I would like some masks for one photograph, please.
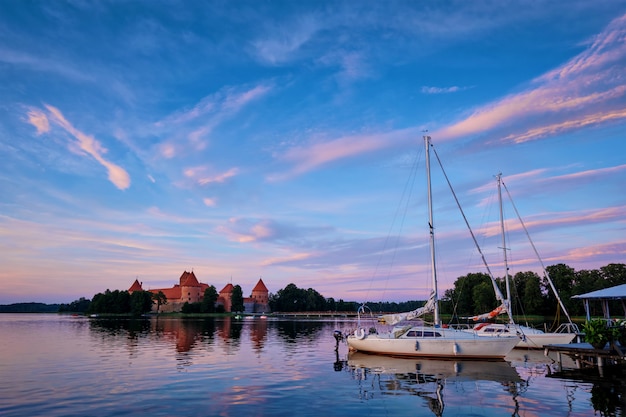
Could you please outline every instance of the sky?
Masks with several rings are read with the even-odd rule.
[[[66,303],[110,289],[126,290],[138,278],[146,289],[172,287],[184,271],[193,271],[199,280],[220,289],[229,283],[240,284],[246,297],[261,277],[272,294],[291,283],[345,301],[399,301],[425,299],[431,289],[424,136],[432,137],[431,170],[439,294],[468,272],[486,272],[437,161],[438,156],[494,277],[504,275],[496,177],[499,172],[545,266],[563,263],[580,271],[626,262],[626,0],[519,1],[195,1],[4,1],[0,4],[0,303],[27,302]],[[507,256],[511,273],[542,270],[503,190]]]

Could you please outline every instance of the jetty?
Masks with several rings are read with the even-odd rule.
[[[605,366],[621,365],[626,363],[626,347],[621,346],[617,343],[607,343],[604,348],[600,349],[595,348],[589,343],[569,343],[571,344],[553,345],[547,345],[543,351],[546,356],[552,352],[556,353],[560,371],[563,367],[562,355],[568,355],[574,362],[577,369],[582,369],[588,367],[597,367],[601,376]]]

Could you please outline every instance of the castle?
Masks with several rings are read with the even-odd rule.
[[[184,303],[193,303],[203,301],[205,289],[210,288],[208,284],[199,282],[193,272],[184,271],[179,279],[179,283],[170,288],[163,288],[151,289],[145,290],[155,294],[162,292],[165,296],[168,302],[158,307],[156,303],[153,306],[153,312],[159,307],[161,312],[177,312],[181,310]],[[269,312],[269,292],[262,279],[259,279],[250,296],[244,298],[244,307],[246,313],[254,313]],[[218,298],[215,304],[224,306],[224,311],[231,312],[231,297],[234,286],[229,282],[218,294]],[[136,279],[129,289],[129,293],[136,291],[143,291],[142,284]]]

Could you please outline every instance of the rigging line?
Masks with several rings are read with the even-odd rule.
[[[393,253],[390,263],[384,291],[383,293],[386,292],[387,287],[395,260],[402,230],[404,226],[411,200],[411,196],[413,191],[417,175],[418,161],[417,157],[412,165],[413,171],[409,177],[408,184],[410,180],[411,185],[408,188],[408,194],[406,198],[406,202],[404,206],[404,210],[398,233],[396,237],[396,242]]]
[[[445,179],[452,193],[458,208],[461,212],[463,218],[471,236],[485,266],[491,279],[493,288],[496,294],[496,298],[506,306],[505,300],[499,288],[497,287],[495,279],[487,263],[483,253],[478,244],[475,236],[471,228],[449,179],[447,175],[440,159],[434,147],[432,148]],[[512,319],[510,311],[507,312],[512,322]]]
[[[520,215],[509,191],[503,181],[502,184],[505,190],[513,208],[523,228],[537,258],[542,268],[545,277],[546,277],[549,284],[561,307],[567,318],[569,323],[572,324],[572,320],[559,295],[555,287],[546,270],[542,260],[540,256]]]
[[[393,264],[397,250],[400,235],[408,207],[412,190],[416,179],[418,169],[418,163],[421,158],[422,151],[421,150],[416,153],[413,161],[410,165],[412,170],[409,175],[402,191],[401,197],[395,211],[393,219],[383,245],[383,249],[379,256],[371,278],[369,287],[366,293],[366,299],[364,303],[368,301],[369,295],[372,289],[372,286],[381,264],[383,254],[386,253],[388,244],[391,239],[392,231],[395,225],[401,209],[402,203],[406,200],[403,218],[396,239],[395,249],[393,252],[393,258],[390,264]],[[387,290],[391,267],[390,265],[385,283],[385,287],[381,295],[381,302]],[[409,197],[406,197],[407,190],[410,190]]]

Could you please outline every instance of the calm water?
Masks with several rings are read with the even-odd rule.
[[[504,361],[444,361],[397,359],[360,354],[349,355],[345,343],[336,352],[333,330],[346,328],[349,324],[333,321],[232,320],[228,319],[185,320],[181,319],[107,320],[54,315],[0,314],[0,416],[108,416],[131,415],[175,416],[444,416],[591,416],[610,411],[609,415],[624,415],[626,391],[621,377],[555,377],[556,365],[541,352],[515,351]]]

